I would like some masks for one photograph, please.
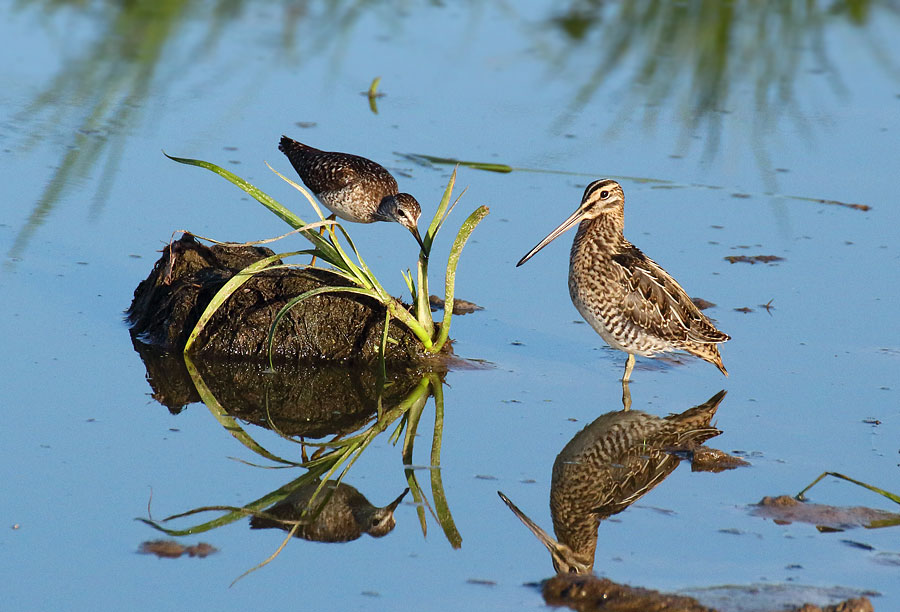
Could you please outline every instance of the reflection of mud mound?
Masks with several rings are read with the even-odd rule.
[[[559,574],[543,583],[543,595],[546,603],[552,606],[564,606],[581,611],[628,612],[715,612],[715,610],[701,605],[693,598],[675,595],[665,594],[656,591],[622,585],[590,575]]]
[[[230,415],[263,427],[270,427],[270,422],[284,435],[318,438],[334,434],[353,432],[361,428],[376,412],[378,381],[372,367],[352,367],[326,363],[300,367],[280,367],[276,373],[265,373],[262,367],[244,363],[222,362],[197,365],[205,382]],[[383,391],[382,403],[385,408],[392,408],[405,399],[421,380],[423,374],[417,370],[389,377],[389,383]]]
[[[135,350],[140,356],[146,368],[146,378],[152,390],[152,398],[169,409],[172,414],[178,414],[189,404],[201,401],[199,396],[187,370],[181,351],[168,351],[160,347],[143,343],[132,334],[132,343]]]
[[[263,362],[246,360],[205,360],[196,364],[203,381],[229,415],[263,427],[269,427],[270,420],[285,435],[319,438],[329,435],[357,431],[376,411],[378,381],[374,367],[367,365],[345,365],[327,362],[319,362],[307,365],[286,364],[279,366],[274,373],[266,372]],[[201,401],[186,368],[181,352],[169,352],[135,341],[134,346],[144,361],[154,398],[174,413],[180,412],[187,404]],[[415,368],[396,373],[388,373],[388,382],[382,396],[383,407],[391,408],[407,396],[422,379],[423,372]]]
[[[589,575],[559,574],[543,582],[543,595],[547,604],[554,606],[563,606],[583,612],[716,612],[717,608],[703,606],[693,597],[671,594],[615,583],[609,580]],[[838,603],[821,607],[808,603],[802,606],[774,604],[771,608],[765,604],[760,605],[759,589],[747,589],[746,593],[739,587],[731,587],[733,591],[730,597],[725,594],[722,603],[723,609],[758,610],[768,610],[784,612],[873,612],[874,608],[867,597],[853,597]]]
[[[139,284],[128,312],[133,334],[142,341],[170,350],[181,350],[199,317],[216,292],[237,272],[254,262],[274,254],[270,249],[254,247],[206,247],[186,233],[181,239],[166,247],[148,278]],[[385,316],[384,309],[374,301],[362,296],[344,293],[319,295],[299,303],[282,319],[275,336],[274,351],[278,362],[296,362],[302,360],[327,360],[345,362],[373,362],[377,357]],[[257,275],[240,288],[212,318],[192,349],[195,354],[261,358],[267,355],[267,337],[275,315],[288,300],[306,291],[326,285],[347,286],[345,280],[328,271],[290,268],[273,270]],[[388,360],[409,362],[427,358],[416,338],[396,322],[391,328],[391,336],[398,341],[388,345]]]

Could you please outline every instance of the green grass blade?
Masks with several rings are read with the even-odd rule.
[[[165,156],[179,163],[200,167],[211,171],[221,176],[241,189],[259,202],[295,229],[300,229],[308,225],[300,217],[273,198],[244,179],[212,163],[196,159],[175,157],[162,152]],[[326,240],[313,231],[302,232],[305,237],[323,251],[323,258],[336,258],[332,248]],[[286,180],[294,185],[303,192],[306,192],[296,184],[282,176]],[[317,205],[313,203],[313,207],[317,209]],[[308,199],[312,201],[311,197],[307,194]]]
[[[462,225],[452,246],[448,260],[446,275],[445,294],[445,304],[443,320],[438,336],[431,350],[435,352],[440,351],[449,336],[454,300],[456,270],[462,250],[471,234],[477,226],[489,213],[489,209],[482,205],[471,214]]]
[[[207,169],[219,175],[240,188],[290,225],[296,229],[304,227],[306,223],[298,216],[271,197],[247,181],[228,171],[212,163],[201,160],[171,156],[163,152],[165,156],[172,160],[182,164],[191,165]]]
[[[436,233],[444,219],[445,213],[449,205],[457,174],[457,169],[454,168],[435,214],[423,239],[425,247],[425,254],[429,255]]]

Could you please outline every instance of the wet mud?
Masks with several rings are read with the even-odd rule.
[[[133,302],[127,312],[132,334],[137,341],[170,351],[181,351],[204,310],[221,287],[244,267],[275,254],[268,248],[245,246],[202,245],[188,233],[165,248],[150,274],[135,290]],[[274,337],[273,358],[277,363],[321,361],[371,363],[377,360],[385,317],[384,307],[367,297],[345,293],[325,293],[300,302],[281,320]],[[265,359],[268,354],[268,334],[277,313],[292,298],[312,289],[327,286],[348,286],[346,280],[326,270],[309,268],[280,268],[257,274],[230,297],[214,315],[192,347],[192,355]],[[403,326],[395,323],[391,327],[391,336],[396,342],[388,343],[386,360],[392,363],[435,362],[435,357],[425,352],[416,337]]]

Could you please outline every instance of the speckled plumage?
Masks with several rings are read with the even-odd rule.
[[[391,221],[399,223],[408,229],[421,245],[417,224],[421,211],[418,201],[409,193],[400,193],[396,180],[385,168],[375,162],[363,157],[346,153],[323,151],[283,136],[278,147],[287,157],[303,182],[328,209],[338,217],[351,222],[368,223],[379,221]]]
[[[685,351],[715,365],[723,374],[727,375],[717,345],[730,339],[728,335],[722,332],[701,312],[674,278],[624,237],[624,194],[620,185],[613,180],[601,179],[590,184],[585,190],[581,205],[569,218],[516,264],[521,265],[552,240],[580,221],[570,254],[569,283],[570,297],[579,312],[610,346],[630,354],[624,380],[628,379],[634,355],[651,356],[661,352],[676,350]]]
[[[329,480],[314,501],[313,496],[320,483],[316,481],[293,491],[288,497],[265,510],[265,513],[286,521],[304,521],[295,533],[295,537],[318,542],[344,542],[354,540],[366,533],[374,537],[383,537],[395,527],[393,512],[408,492],[408,488],[395,500],[383,508],[375,507],[355,487]],[[277,528],[289,531],[294,525],[258,516],[252,516],[249,523],[252,529]],[[312,513],[332,490],[333,494],[314,521],[302,516],[312,501],[313,505],[308,512]]]
[[[553,465],[550,498],[550,508],[556,539],[552,538],[503,496],[504,501],[549,550],[556,572],[586,574],[592,572],[597,542],[599,521],[624,510],[663,481],[677,466],[680,460],[672,451],[692,450],[719,433],[710,423],[726,393],[721,391],[706,402],[682,413],[661,418],[639,411],[618,411],[602,415],[572,438],[558,455]]]

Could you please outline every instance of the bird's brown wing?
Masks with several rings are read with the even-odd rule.
[[[356,184],[375,181],[390,193],[396,194],[399,190],[396,181],[385,168],[369,159],[351,154],[323,151],[308,146],[283,136],[279,148],[287,157],[307,187],[317,194],[332,191],[337,191]]]
[[[612,258],[620,266],[629,288],[624,300],[623,311],[636,325],[646,329],[652,329],[656,335],[668,340],[685,341],[704,343],[715,343],[727,341],[730,337],[717,329],[707,317],[700,311],[680,285],[661,267],[632,245]]]

